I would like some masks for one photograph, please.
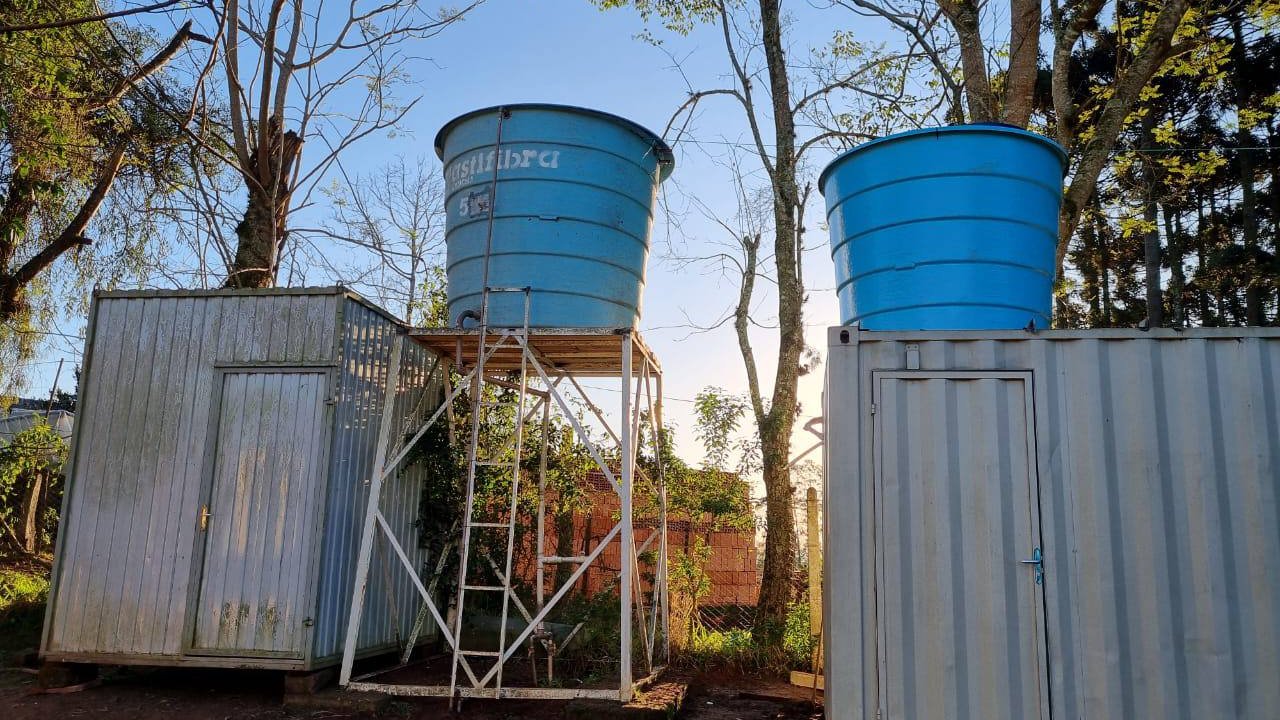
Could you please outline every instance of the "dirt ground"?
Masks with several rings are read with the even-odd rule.
[[[811,690],[794,686],[784,679],[710,673],[693,678],[680,718],[694,718],[701,720],[823,720],[823,708],[814,704]],[[816,698],[820,704],[823,694],[819,692]]]
[[[359,712],[337,709],[289,711],[282,706],[281,679],[278,673],[222,670],[105,669],[99,685],[78,692],[59,694],[33,694],[36,676],[14,668],[0,669],[0,706],[4,720],[68,720],[90,718],[154,720],[173,718],[184,720],[260,720],[359,717]],[[680,718],[695,720],[817,720],[823,713],[809,701],[809,692],[780,680],[721,674],[704,674],[693,678]],[[509,718],[551,719],[564,717],[564,704],[542,701],[472,701],[466,702],[461,717],[476,720],[505,720]],[[439,718],[449,716],[444,700],[423,700],[394,701],[380,716],[394,718]]]

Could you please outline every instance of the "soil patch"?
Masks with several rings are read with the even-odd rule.
[[[679,717],[685,720],[823,720],[822,693],[817,693],[817,704],[813,703],[811,690],[791,685],[786,679],[714,672],[709,672],[695,676]]]

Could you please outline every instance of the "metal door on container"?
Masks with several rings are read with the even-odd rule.
[[[207,467],[206,497],[199,510],[197,544],[203,549],[189,628],[188,654],[302,658],[309,635],[304,624],[311,613],[304,605],[315,545],[314,528],[325,472],[326,407],[327,371],[257,370],[221,371]]]
[[[882,718],[912,720],[1049,718],[1048,681],[1041,575],[1032,382],[1030,372],[882,372],[873,374],[873,434],[876,487],[880,694]]]

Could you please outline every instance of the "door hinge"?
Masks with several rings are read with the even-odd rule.
[[[875,415],[877,411],[877,405],[873,402],[870,407],[870,413],[871,415]]]
[[[209,510],[208,505],[202,505],[199,520],[199,524],[200,530],[204,531],[207,530],[209,524],[209,520],[212,514]]]

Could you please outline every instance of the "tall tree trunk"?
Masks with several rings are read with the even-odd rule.
[[[274,286],[278,272],[280,256],[287,239],[287,218],[290,204],[293,167],[301,151],[302,141],[296,131],[283,132],[281,119],[272,116],[265,133],[266,140],[253,149],[253,173],[246,173],[248,192],[248,204],[242,220],[236,227],[237,249],[224,286],[234,288],[264,288]]]
[[[1101,260],[1099,250],[1098,235],[1094,217],[1090,214],[1083,219],[1081,232],[1083,249],[1087,262],[1083,262],[1080,269],[1083,277],[1083,287],[1084,295],[1089,307],[1088,316],[1088,327],[1100,327],[1102,323],[1101,288]]]
[[[804,347],[803,296],[799,272],[799,226],[797,220],[801,199],[797,180],[796,135],[780,13],[779,0],[759,0],[763,46],[769,75],[776,150],[771,180],[773,188],[774,254],[778,299],[779,347],[771,402],[759,425],[766,500],[767,533],[763,574],[757,608],[756,637],[768,646],[780,646],[790,598],[795,557],[795,535],[792,486],[789,466],[791,438],[796,412],[800,357]]]
[[[1153,190],[1148,190],[1144,211],[1144,221],[1149,225],[1144,240],[1146,306],[1148,327],[1155,328],[1164,326],[1162,288],[1160,273],[1161,267],[1161,240],[1159,226],[1158,209]]]
[[[1029,123],[1034,104],[1035,89],[1038,73],[1039,42],[1041,27],[1042,6],[1040,0],[1010,0],[1010,53],[1002,118],[1004,122],[1025,129]]]
[[[963,80],[969,108],[969,122],[991,122],[999,118],[997,105],[987,71],[985,46],[982,38],[979,8],[976,0],[939,0],[938,6],[946,16],[955,30],[960,49]]]
[[[1197,285],[1197,295],[1200,325],[1205,326],[1209,325],[1209,297],[1207,288],[1206,245],[1211,229],[1207,226],[1204,208],[1204,193],[1197,193],[1197,228],[1195,237],[1196,249],[1197,274],[1199,278]]]
[[[1271,211],[1273,227],[1273,238],[1272,249],[1275,254],[1280,255],[1280,230],[1276,230],[1280,225],[1280,134],[1277,133],[1273,118],[1268,118],[1267,122],[1268,138],[1267,144],[1270,149],[1266,154],[1270,176],[1270,189]]]
[[[1270,174],[1270,188],[1272,233],[1272,253],[1274,257],[1280,258],[1280,133],[1278,135],[1272,118],[1268,118],[1267,122],[1268,136],[1268,145],[1271,149],[1266,153]],[[1276,309],[1275,324],[1280,327],[1280,277],[1276,284]],[[1274,261],[1280,263],[1280,259]]]
[[[1144,239],[1146,318],[1148,327],[1154,328],[1164,326],[1161,274],[1161,240],[1159,224],[1157,193],[1160,183],[1154,159],[1145,159],[1145,168],[1143,173],[1144,197],[1143,217],[1147,229]],[[1153,130],[1158,118],[1156,113],[1153,109],[1142,119],[1140,136],[1143,147],[1150,147],[1153,141]]]
[[[1101,281],[1103,321],[1102,319],[1102,327],[1111,327],[1114,323],[1114,314],[1111,291],[1111,273],[1110,232],[1108,227],[1100,223],[1100,204],[1095,197],[1092,216],[1097,232]]]
[[[39,536],[38,527],[39,516],[38,511],[44,480],[43,474],[37,470],[31,474],[31,478],[22,500],[20,527],[19,532],[24,551],[29,554],[34,554],[37,550]]]
[[[1244,127],[1240,127],[1236,134],[1237,145],[1241,148],[1238,152],[1238,162],[1242,192],[1242,219],[1244,242],[1247,253],[1247,265],[1248,279],[1245,290],[1246,325],[1257,326],[1265,324],[1263,309],[1263,292],[1261,282],[1261,269],[1258,265],[1259,248],[1256,206],[1254,157],[1251,150],[1245,149],[1256,145],[1252,133]],[[1233,62],[1232,74],[1238,111],[1244,111],[1248,105],[1249,89],[1244,73],[1246,58],[1246,46],[1243,34],[1241,12],[1238,6],[1232,13],[1231,23],[1234,42],[1231,51]]]
[[[1229,325],[1229,314],[1227,309],[1223,283],[1220,276],[1220,267],[1214,275],[1214,306],[1217,316],[1213,326],[1225,327]],[[1210,192],[1210,223],[1212,230],[1211,238],[1215,245],[1220,245],[1222,230],[1218,222],[1218,212],[1216,204],[1216,194]]]
[[[1186,282],[1185,269],[1183,265],[1184,252],[1180,214],[1171,210],[1167,202],[1163,207],[1163,212],[1168,258],[1168,263],[1171,269],[1171,280],[1169,289],[1171,313],[1170,327],[1185,327],[1185,312],[1183,297]]]

